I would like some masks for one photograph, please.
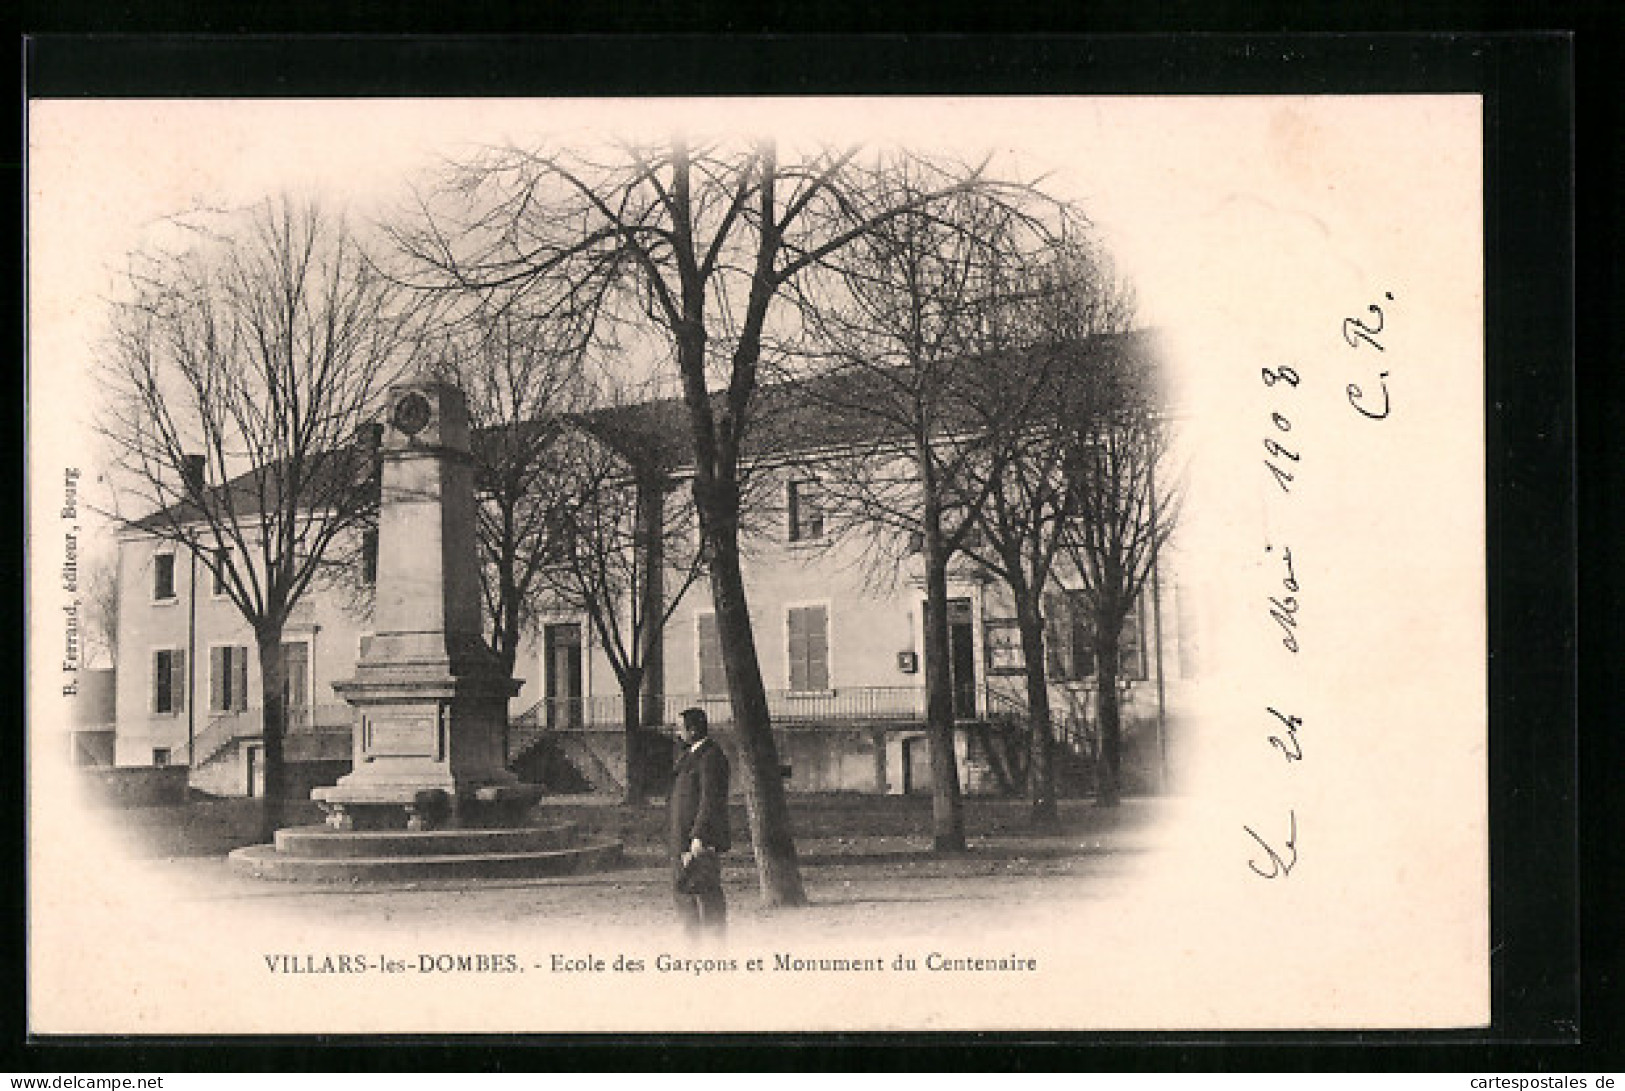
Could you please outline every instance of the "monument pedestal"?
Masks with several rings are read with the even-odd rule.
[[[389,656],[390,640],[381,654],[375,637],[358,668],[357,677],[334,687],[356,710],[352,771],[331,787],[314,789],[312,795],[327,814],[327,823],[335,829],[432,829],[452,825],[466,828],[512,826],[541,794],[539,788],[521,783],[505,766],[500,725],[519,683],[499,673],[494,662],[478,662],[488,656],[468,656],[475,662],[416,665]]]

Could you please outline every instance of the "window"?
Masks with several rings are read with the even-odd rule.
[[[152,681],[153,711],[160,714],[172,714],[184,711],[186,688],[186,654],[184,650],[162,649],[154,652]]]
[[[239,711],[247,708],[248,668],[248,648],[224,646],[210,648],[210,710],[216,712]]]
[[[1140,604],[1137,600],[1125,620],[1120,639],[1120,677],[1132,680],[1146,680],[1149,676],[1144,635],[1144,626]]]
[[[1019,625],[1016,621],[1007,619],[989,619],[985,625],[985,642],[988,672],[994,674],[1017,674],[1025,671],[1025,661]]]
[[[1095,644],[1092,619],[1087,595],[1079,590],[1046,596],[1046,654],[1048,673],[1054,681],[1084,681],[1096,677]],[[1140,607],[1137,601],[1127,615],[1119,640],[1119,680],[1143,680],[1148,678]]]
[[[154,556],[153,575],[153,601],[158,602],[174,601],[176,596],[175,585],[175,555],[171,553],[161,553]]]
[[[701,695],[725,695],[728,691],[719,630],[714,612],[696,614],[699,684]]]
[[[152,765],[156,767],[168,767],[171,763],[171,748],[154,748],[152,752]]]
[[[825,606],[791,607],[787,612],[789,667],[789,689],[793,692],[816,692],[829,690],[828,641],[828,612]]]
[[[789,540],[793,542],[807,541],[824,537],[824,517],[821,487],[814,481],[794,481],[789,484],[788,502],[789,512]]]
[[[228,549],[218,548],[213,552],[211,593],[217,597],[224,596],[227,591],[227,573],[230,563],[230,554]]]
[[[306,710],[310,704],[312,646],[306,640],[295,640],[281,644],[283,676],[283,699],[288,710]]]

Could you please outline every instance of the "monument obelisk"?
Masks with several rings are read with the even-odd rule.
[[[482,640],[473,466],[466,401],[459,388],[428,376],[391,387],[380,454],[382,459],[373,637],[365,641],[354,677],[333,687],[354,709],[353,770],[334,785],[312,791],[335,829],[432,828],[449,823],[471,827],[510,823],[538,793],[505,769],[502,732],[508,700],[520,689]]]

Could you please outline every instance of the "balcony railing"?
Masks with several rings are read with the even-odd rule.
[[[814,692],[777,690],[767,691],[769,714],[776,724],[814,723],[838,724],[922,721],[925,715],[925,690],[917,686],[878,687],[846,687]],[[514,719],[513,726],[524,729],[610,728],[624,725],[623,703],[619,694],[602,694],[580,699],[543,699]],[[665,694],[661,714],[663,724],[673,724],[683,709],[696,706],[705,710],[712,724],[728,724],[734,716],[727,694]]]

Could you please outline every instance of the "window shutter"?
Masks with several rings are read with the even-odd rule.
[[[829,689],[827,611],[824,607],[791,608],[787,613],[790,689],[799,692],[820,691]]]
[[[225,711],[229,709],[229,682],[228,678],[229,662],[229,649],[224,647],[210,648],[210,702],[209,707],[211,711]]]
[[[808,689],[822,691],[829,689],[829,671],[828,624],[827,611],[823,606],[808,610]]]
[[[168,712],[168,688],[170,684],[168,653],[164,651],[156,651],[153,658],[151,710],[156,713]]]
[[[171,711],[180,712],[185,710],[186,692],[186,652],[177,650],[170,653],[170,703]]]
[[[789,665],[789,689],[798,692],[807,690],[807,636],[801,610],[793,609],[787,612],[787,638]]]
[[[239,646],[236,650],[236,659],[234,679],[233,708],[240,711],[248,707],[247,695],[248,685],[248,648]]]
[[[1135,680],[1145,680],[1148,676],[1147,667],[1142,638],[1143,634],[1140,606],[1137,601],[1126,616],[1120,641],[1120,668],[1122,677]]]

